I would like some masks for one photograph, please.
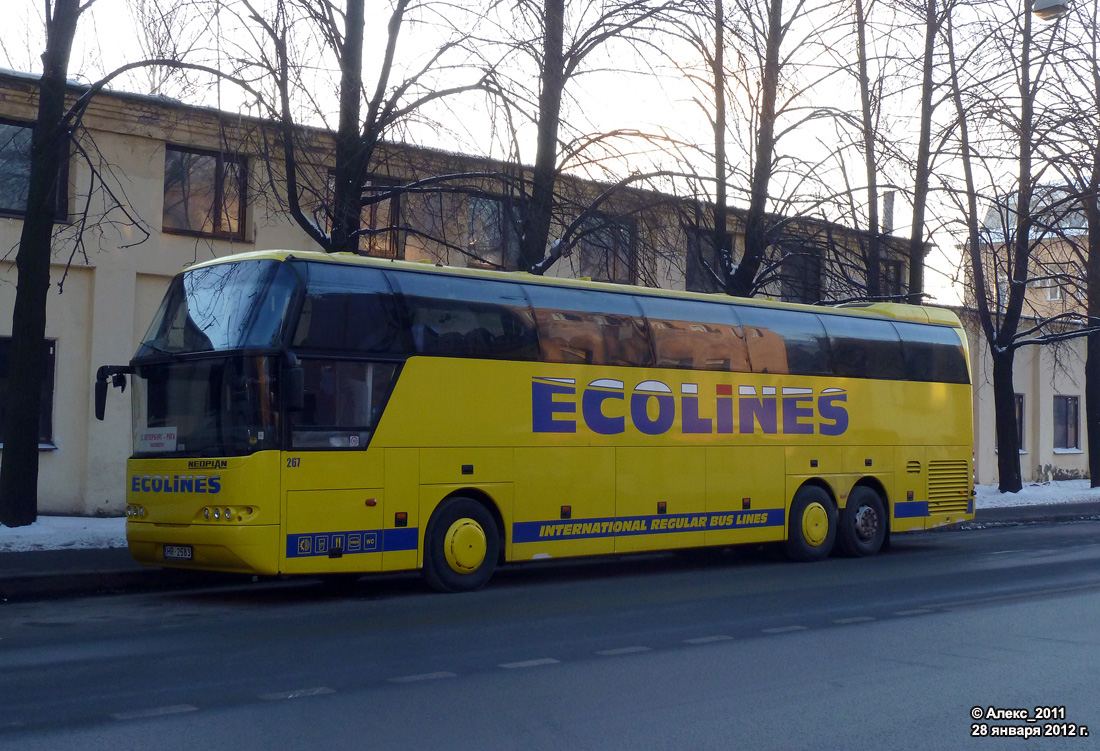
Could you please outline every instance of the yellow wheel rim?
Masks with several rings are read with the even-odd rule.
[[[484,561],[487,550],[486,535],[481,526],[475,520],[464,518],[454,522],[448,530],[445,536],[444,545],[445,557],[450,568],[457,573],[466,574],[472,573],[478,569]]]
[[[816,547],[823,544],[828,534],[828,516],[824,507],[819,503],[815,502],[808,505],[802,516],[802,529],[803,537],[809,545]]]

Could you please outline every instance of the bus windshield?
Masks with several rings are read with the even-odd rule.
[[[134,379],[134,456],[240,456],[278,447],[279,419],[276,383],[277,359],[264,356],[229,356],[144,364],[140,366],[139,378]]]
[[[181,274],[173,280],[166,296],[136,354],[135,360],[150,356],[244,349],[266,349],[279,347],[288,308],[299,282],[290,265],[273,260],[247,260],[201,267]]]

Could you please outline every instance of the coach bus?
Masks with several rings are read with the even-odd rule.
[[[326,575],[421,569],[432,588],[453,591],[480,588],[501,562],[754,543],[776,543],[797,561],[818,561],[836,549],[850,556],[873,556],[892,534],[973,519],[971,386],[964,333],[952,312],[890,303],[838,309],[312,252],[249,252],[196,265],[176,275],[130,365],[99,368],[95,407],[101,419],[108,384],[133,383],[133,453],[127,464],[127,540],[134,558],[149,565],[254,573]]]

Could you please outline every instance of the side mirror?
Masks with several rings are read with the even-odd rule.
[[[131,366],[114,366],[104,365],[97,369],[94,393],[95,403],[94,407],[96,419],[104,420],[106,398],[108,387],[108,377],[113,386],[124,392],[126,387],[126,375],[135,372]]]
[[[108,385],[106,379],[101,379],[97,376],[94,393],[95,397],[95,415],[96,419],[101,421],[104,419],[106,398]]]

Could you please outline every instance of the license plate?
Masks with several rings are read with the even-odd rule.
[[[164,558],[178,560],[191,560],[193,556],[193,551],[192,546],[168,545],[164,545]]]

